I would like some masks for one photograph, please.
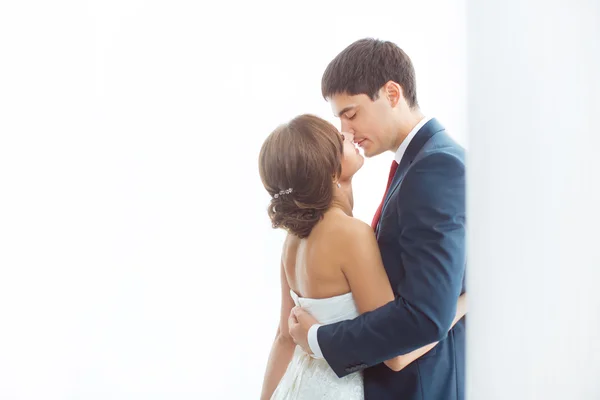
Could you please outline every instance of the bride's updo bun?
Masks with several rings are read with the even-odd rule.
[[[342,138],[337,129],[330,123],[318,117],[306,114],[297,117],[275,129],[267,138],[262,146],[259,157],[259,171],[263,185],[272,198],[268,208],[268,214],[275,229],[280,227],[301,238],[306,238],[332,204],[334,192],[334,179],[340,176],[343,150]]]

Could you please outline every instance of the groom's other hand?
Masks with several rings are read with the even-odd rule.
[[[295,343],[303,348],[305,352],[311,355],[313,354],[308,343],[308,332],[312,325],[319,323],[314,317],[302,308],[296,306],[291,310],[288,322],[289,332]]]

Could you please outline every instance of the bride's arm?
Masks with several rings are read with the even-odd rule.
[[[296,346],[289,334],[288,324],[288,320],[291,310],[295,306],[290,295],[290,290],[282,263],[281,266],[281,293],[282,299],[281,304],[280,321],[274,342],[271,349],[263,382],[262,391],[260,400],[269,400],[271,397],[284,374],[293,355],[294,350]]]
[[[354,219],[348,219],[344,235],[340,242],[341,249],[345,255],[343,271],[350,285],[358,309],[361,314],[383,306],[396,299],[393,292],[382,261],[380,251],[371,227],[360,220]],[[397,372],[432,349],[438,343],[432,343],[406,354],[395,357],[384,362],[388,367]],[[457,311],[452,327],[466,314],[466,295],[462,295],[458,301]]]

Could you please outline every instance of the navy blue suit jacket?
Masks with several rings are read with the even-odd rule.
[[[396,172],[385,200],[376,234],[386,271],[396,296],[395,300],[380,308],[351,320],[320,327],[317,334],[320,347],[326,360],[339,377],[364,369],[366,400],[402,399],[407,400],[464,400],[465,352],[465,317],[449,331],[456,312],[457,299],[465,290],[465,172],[464,149],[450,138],[437,120],[432,119],[421,128],[410,143]],[[392,371],[381,362],[437,341],[441,341],[434,349],[399,372]]]

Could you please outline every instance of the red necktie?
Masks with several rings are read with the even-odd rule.
[[[374,230],[377,228],[377,225],[381,216],[383,206],[389,189],[394,176],[399,164],[394,160],[392,163],[390,170],[387,186],[382,200],[376,212],[371,225]]]

